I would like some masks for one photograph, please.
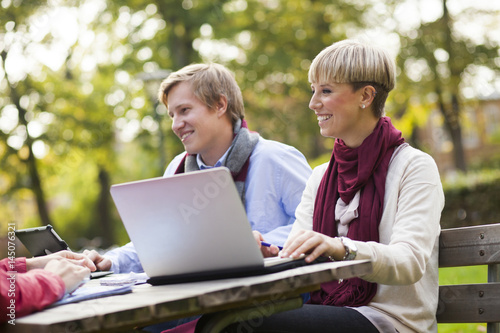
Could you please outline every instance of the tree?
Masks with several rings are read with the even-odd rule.
[[[101,247],[125,243],[127,236],[109,198],[109,184],[160,176],[166,166],[162,164],[183,150],[182,144],[168,128],[171,124],[164,108],[155,101],[154,91],[148,95],[144,75],[158,78],[157,85],[166,71],[175,71],[192,62],[213,61],[227,65],[234,73],[243,92],[249,126],[266,137],[296,146],[310,160],[331,152],[332,141],[319,136],[316,117],[308,107],[311,89],[306,77],[311,60],[325,47],[347,37],[357,37],[378,20],[383,24],[387,19],[386,14],[400,3],[371,1],[361,5],[358,1],[341,0],[331,3],[314,0],[210,0],[206,1],[188,0],[128,0],[122,1],[96,0],[92,2],[64,2],[64,7],[54,2],[36,7],[37,1],[2,2],[0,38],[7,43],[2,50],[1,91],[5,97],[0,98],[0,191],[2,195],[0,212],[12,217],[15,211],[22,211],[27,224],[53,223],[66,240],[75,241],[79,237],[102,237]],[[409,132],[422,121],[421,112],[434,102],[428,95],[436,96],[460,152],[461,96],[459,87],[463,82],[463,73],[475,64],[495,68],[498,47],[487,39],[480,44],[456,33],[454,23],[458,18],[449,14],[444,2],[444,13],[439,20],[420,24],[416,32],[403,30],[400,42],[398,90],[390,100],[388,111],[404,123]],[[28,70],[15,76],[11,60],[20,53],[27,59],[62,42],[59,28],[46,29],[44,22],[53,22],[57,13],[73,18],[79,31],[61,47],[62,59],[36,59]],[[38,198],[38,213],[31,213],[31,197]],[[36,26],[39,34],[27,33]],[[415,68],[425,68],[415,76]],[[380,13],[381,6],[388,9],[386,13]],[[33,215],[42,216],[35,222]]]
[[[448,1],[442,0],[442,16],[436,20],[428,23],[421,24],[418,29],[401,36],[401,50],[398,61],[401,72],[400,80],[407,90],[406,96],[419,96],[419,102],[430,106],[435,102],[444,119],[445,127],[453,143],[453,154],[455,167],[459,170],[466,172],[467,166],[462,139],[463,109],[463,97],[460,88],[463,83],[464,74],[473,66],[484,66],[499,70],[493,59],[498,58],[498,45],[486,36],[482,42],[478,42],[464,35],[457,30],[460,20],[466,20],[468,16],[498,17],[499,11],[485,12],[468,8],[453,17],[450,13],[448,7]],[[411,76],[411,72],[418,72],[416,78]],[[411,102],[407,98],[407,103]]]
[[[15,54],[6,46],[3,52],[3,71],[8,83],[0,88],[12,97],[0,99],[2,134],[0,154],[2,165],[0,179],[10,180],[2,183],[2,200],[13,202],[24,187],[36,194],[42,224],[53,223],[66,240],[73,241],[82,236],[102,238],[104,248],[116,242],[116,224],[122,228],[117,215],[112,213],[109,197],[109,187],[111,183],[161,175],[162,170],[151,167],[153,159],[157,159],[159,145],[152,136],[163,128],[151,115],[150,99],[145,98],[144,83],[136,77],[139,72],[156,72],[161,65],[182,67],[198,57],[192,49],[191,31],[201,24],[193,21],[193,28],[176,22],[177,14],[170,17],[173,25],[165,29],[165,22],[159,16],[157,6],[145,1],[130,1],[131,9],[125,5],[117,6],[115,2],[97,1],[90,6],[85,3],[64,3],[67,7],[52,3],[31,12],[30,1],[15,3],[5,2],[5,28],[18,32],[4,31],[6,41],[13,40],[12,35],[19,34],[21,42],[16,41],[25,52],[26,57],[33,56],[27,49],[48,48],[58,43],[58,32],[51,29],[51,22],[61,20],[60,13],[74,18],[80,29],[75,37],[60,50],[66,59],[51,68],[42,60],[33,64],[33,72],[25,72],[15,81],[9,61]],[[29,129],[35,125],[39,116],[50,119],[35,137]],[[159,2],[166,14],[171,15],[173,9],[185,11],[178,1],[170,1],[170,8]],[[41,22],[40,35],[34,39],[26,32],[34,29],[33,23]],[[33,147],[37,143],[45,148],[45,152],[36,157]],[[172,33],[167,44],[158,31],[164,29]],[[29,217],[18,225],[24,227],[38,224]],[[31,175],[18,165],[35,165]],[[205,6],[201,6],[197,19],[206,14]],[[3,125],[10,115],[14,119],[11,126]],[[179,54],[170,58],[169,46]],[[182,146],[176,141],[172,141],[172,146]],[[74,28],[71,21],[67,29]],[[191,16],[184,13],[186,20]],[[44,195],[46,188],[50,194]]]
[[[81,56],[82,46],[73,39],[61,47],[65,38],[54,31],[53,20],[60,20],[66,15],[74,15],[77,3],[66,2],[69,7],[54,7],[49,5],[36,7],[29,1],[12,3],[4,1],[5,29],[2,39],[6,41],[2,54],[2,73],[5,77],[5,84],[0,87],[7,97],[0,99],[2,129],[0,147],[1,166],[0,177],[11,180],[1,189],[7,208],[14,201],[24,202],[20,198],[30,199],[25,193],[26,188],[32,192],[38,208],[39,223],[34,222],[32,217],[21,214],[29,205],[14,208],[18,211],[6,210],[7,215],[19,222],[18,228],[51,223],[60,233],[77,237],[88,234],[90,227],[102,235],[104,247],[114,243],[113,219],[110,212],[108,171],[113,168],[114,134],[112,130],[113,110],[104,101],[114,80],[114,70],[103,70],[89,78],[89,71],[80,69],[80,64],[73,59],[74,52]],[[50,68],[50,57],[37,58],[36,54],[50,53],[51,47],[58,47],[60,54],[66,53],[66,58]],[[73,188],[64,188],[76,177],[83,177],[89,169],[92,179],[84,179],[85,185]],[[90,195],[98,198],[98,203],[86,203],[84,208],[72,214]],[[93,163],[96,171],[93,176],[89,162]],[[101,195],[98,197],[95,185],[100,186]],[[20,64],[18,59],[25,60],[25,64]]]
[[[164,69],[176,70],[192,62],[215,61],[224,63],[234,71],[244,93],[248,117],[252,126],[265,136],[295,145],[307,154],[318,155],[325,151],[323,140],[317,134],[317,125],[312,112],[307,109],[309,86],[306,79],[308,63],[325,46],[345,36],[342,25],[355,26],[359,24],[358,13],[365,8],[340,2],[336,5],[325,5],[317,1],[169,1],[128,0],[120,2],[97,0],[91,5],[84,2],[53,3],[35,8],[29,0],[9,5],[1,15],[5,15],[4,36],[19,34],[26,57],[33,57],[32,49],[47,49],[61,42],[61,37],[51,23],[60,19],[57,14],[74,18],[79,28],[78,33],[60,49],[65,58],[50,66],[47,57],[35,61],[31,71],[16,79],[9,72],[7,60],[15,54],[7,46],[4,50],[3,73],[9,83],[0,87],[10,98],[0,99],[1,119],[5,120],[12,112],[17,120],[13,126],[3,126],[0,154],[2,166],[1,177],[9,179],[1,189],[11,203],[24,187],[40,198],[39,213],[45,223],[53,223],[66,240],[72,241],[81,236],[103,238],[103,247],[122,239],[115,236],[120,221],[110,208],[109,184],[161,175],[153,164],[163,152],[170,157],[182,151],[182,144],[168,128],[170,122],[163,109],[146,96],[144,83],[138,76],[142,73],[158,73]],[[35,182],[36,174],[27,172],[28,161],[37,167],[40,186]],[[206,43],[215,45],[216,56],[206,55]],[[38,23],[39,33],[36,38],[26,33]],[[29,128],[39,126],[42,118],[47,120],[36,135]],[[228,50],[237,50],[237,57],[222,54]],[[39,224],[29,216],[27,226]],[[34,149],[36,145],[43,148],[37,157]],[[74,22],[68,22],[67,30],[73,28]],[[165,138],[166,144],[158,143]]]
[[[295,146],[311,159],[331,150],[331,140],[327,149],[325,139],[318,135],[317,121],[314,114],[308,107],[311,89],[307,79],[307,71],[314,56],[327,46],[347,36],[347,30],[354,34],[356,29],[362,29],[361,15],[369,6],[363,6],[346,1],[327,3],[319,1],[288,0],[290,1],[230,1],[223,6],[224,20],[203,24],[203,34],[195,40],[197,50],[205,61],[213,61],[225,64],[235,72],[237,80],[242,90],[250,128],[256,130],[267,138],[278,140]]]
[[[2,3],[4,7],[0,13],[0,21],[5,23],[0,26],[0,38],[4,43],[0,53],[1,59],[0,77],[4,77],[4,83],[0,87],[5,98],[0,99],[0,107],[5,123],[7,117],[10,118],[9,124],[2,126],[0,148],[0,169],[2,178],[9,179],[10,186],[0,189],[3,195],[8,195],[19,189],[30,188],[34,196],[41,224],[45,225],[52,223],[47,208],[46,198],[37,160],[34,151],[36,139],[29,130],[28,123],[35,115],[36,111],[29,99],[29,92],[31,88],[30,80],[25,79],[26,73],[19,72],[11,74],[7,69],[6,63],[12,61],[26,50],[30,42],[27,32],[28,27],[25,23],[32,13],[44,7],[37,1],[24,1],[23,6],[8,2]]]

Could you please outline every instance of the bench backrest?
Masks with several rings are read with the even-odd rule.
[[[457,267],[477,265],[488,265],[488,283],[468,284],[445,286],[440,286],[439,293],[439,304],[437,312],[437,322],[442,323],[487,323],[487,333],[500,333],[500,224],[495,224],[448,229],[443,229],[440,236],[439,267]]]

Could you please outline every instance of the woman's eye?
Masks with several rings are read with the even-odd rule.
[[[324,89],[322,90],[323,94],[330,94],[332,91],[329,89]]]

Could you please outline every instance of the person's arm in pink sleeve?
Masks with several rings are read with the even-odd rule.
[[[61,277],[54,273],[41,269],[34,269],[36,270],[31,270],[24,274],[20,274],[17,276],[16,287],[16,315],[20,317],[42,309],[53,303],[63,297],[65,292],[65,286]]]
[[[5,322],[28,314],[42,309],[56,301],[64,296],[65,288],[63,280],[57,274],[41,269],[36,269],[26,272],[26,263],[25,258],[15,258],[13,270],[9,259],[4,259],[0,261],[0,322]]]
[[[24,257],[18,257],[20,258],[15,258],[14,261],[13,261],[8,258],[7,258],[0,260],[0,271],[6,272],[9,271],[14,271],[20,273],[24,273],[27,271],[26,262],[26,258]]]

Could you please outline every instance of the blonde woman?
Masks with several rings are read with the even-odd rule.
[[[296,220],[281,255],[296,257],[303,253],[307,254],[306,260],[312,261],[323,255],[335,261],[369,259],[373,262],[373,272],[366,276],[322,284],[321,290],[311,293],[311,300],[300,309],[279,313],[252,327],[253,332],[437,332],[435,315],[438,301],[438,244],[440,214],[444,205],[444,196],[436,164],[430,156],[408,145],[384,113],[385,100],[395,84],[395,67],[393,61],[384,50],[354,41],[344,40],[327,47],[313,61],[309,71],[312,94],[309,106],[316,114],[322,136],[336,138],[330,162],[316,168],[309,179],[296,213]],[[237,332],[239,325],[249,326],[251,322],[231,325],[227,330]]]

